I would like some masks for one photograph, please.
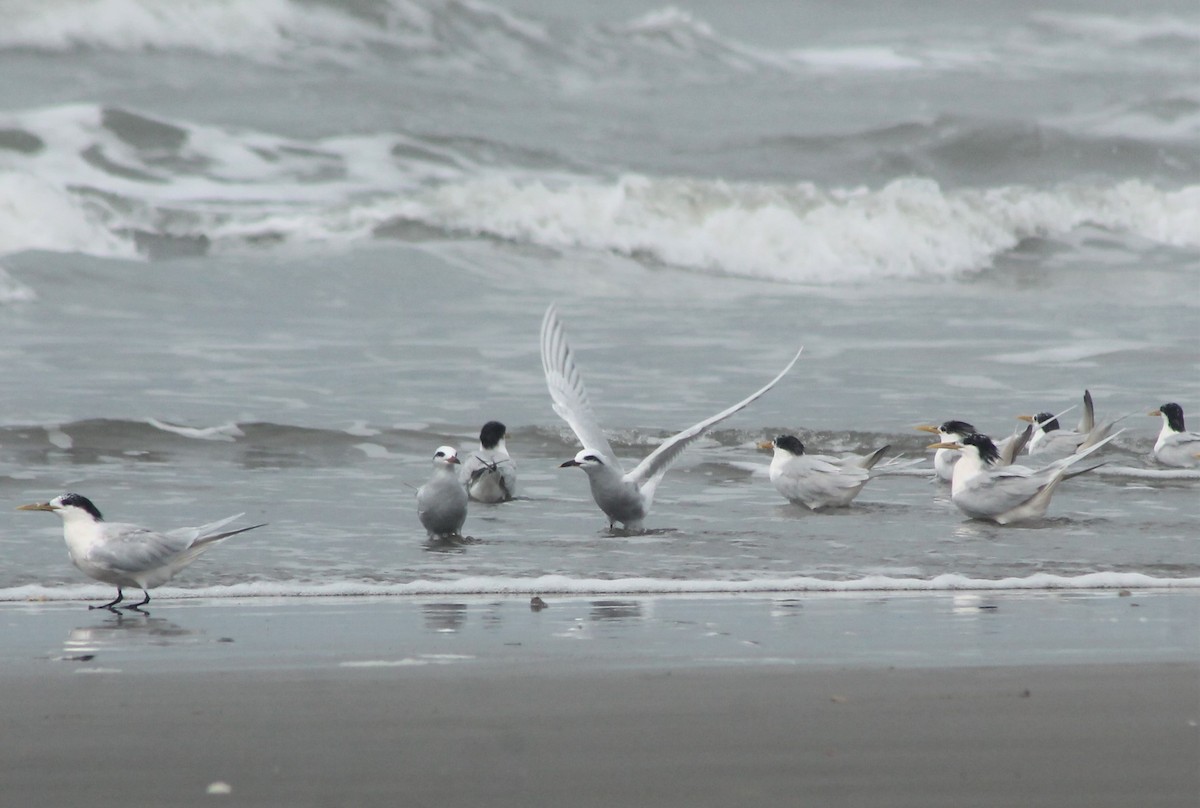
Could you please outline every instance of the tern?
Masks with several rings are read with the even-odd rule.
[[[970,517],[1007,525],[1041,518],[1045,514],[1054,491],[1063,480],[1094,470],[1098,465],[1072,472],[1069,467],[1090,455],[1115,438],[1115,434],[1081,451],[1036,470],[1019,465],[999,466],[999,450],[989,437],[981,433],[973,433],[960,441],[930,444],[929,448],[960,450],[963,457],[955,464],[951,492],[951,501]]]
[[[1163,425],[1153,449],[1154,458],[1163,465],[1185,468],[1200,466],[1200,433],[1185,431],[1184,414],[1181,406],[1176,403],[1166,403],[1147,414],[1151,416],[1162,416]]]
[[[83,573],[96,580],[117,586],[116,599],[90,608],[112,608],[123,601],[123,587],[139,587],[144,593],[143,601],[124,608],[136,610],[150,602],[149,590],[165,583],[216,543],[231,536],[262,527],[267,523],[221,532],[223,527],[244,514],[239,514],[199,527],[187,527],[160,533],[131,524],[106,522],[94,504],[86,497],[73,493],[66,493],[47,502],[20,506],[18,510],[55,512],[63,519],[64,536],[72,563]]]
[[[1066,430],[1061,428],[1057,416],[1047,412],[1042,412],[1035,415],[1025,415],[1017,416],[1019,420],[1028,422],[1035,427],[1026,452],[1031,456],[1043,455],[1044,460],[1061,458],[1088,448],[1108,436],[1120,418],[1097,424],[1095,418],[1093,401],[1089,390],[1085,390],[1083,399],[1084,409],[1079,423],[1075,430]]]
[[[541,328],[541,352],[544,371],[554,411],[569,425],[583,446],[574,458],[561,464],[559,468],[578,467],[587,474],[593,499],[609,520],[610,529],[619,523],[628,531],[641,531],[658,486],[666,472],[688,446],[717,424],[746,407],[774,387],[793,366],[802,352],[803,347],[775,378],[745,399],[667,439],[630,472],[624,472],[593,412],[582,379],[555,308],[552,304],[546,311]]]
[[[959,420],[950,420],[938,425],[923,425],[915,428],[938,435],[942,443],[960,442],[969,435],[979,432],[972,424]],[[1028,443],[1033,427],[1031,425],[995,443],[1000,455],[997,464],[1003,466],[1012,465],[1016,458]],[[952,481],[954,468],[961,455],[958,450],[943,449],[936,450],[934,458],[935,475],[937,480],[948,483]]]
[[[840,457],[806,454],[804,445],[796,436],[780,435],[772,441],[758,444],[761,449],[775,449],[770,468],[770,479],[777,491],[790,502],[802,504],[812,510],[849,505],[871,478],[870,469],[875,466],[889,447],[884,446],[866,455],[848,454]]]
[[[418,516],[430,539],[453,538],[461,535],[461,529],[467,516],[468,500],[467,492],[455,469],[460,463],[455,448],[448,446],[440,446],[433,456],[434,471],[430,480],[418,489],[416,493]]]
[[[488,421],[482,428],[480,434],[480,448],[471,454],[461,466],[460,476],[471,499],[487,503],[497,503],[513,499],[516,491],[516,466],[506,449],[506,426],[498,421]]]

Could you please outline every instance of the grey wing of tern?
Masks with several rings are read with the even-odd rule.
[[[617,470],[621,470],[621,466],[593,412],[582,377],[576,364],[555,306],[551,305],[546,311],[541,328],[541,353],[544,372],[554,411],[568,424],[584,447],[603,453]]]
[[[193,539],[176,531],[161,533],[130,524],[118,523],[105,523],[104,528],[104,541],[91,545],[86,556],[87,561],[115,572],[134,574],[173,564],[191,547]]]
[[[743,409],[771,390],[793,367],[803,352],[802,346],[786,366],[772,380],[744,399],[720,412],[695,424],[666,440],[627,474],[626,478],[638,485],[648,503],[652,500],[657,486],[668,469],[688,446],[701,437],[712,427]]]

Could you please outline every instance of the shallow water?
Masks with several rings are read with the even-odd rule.
[[[1015,579],[1013,586],[1126,585],[1200,580],[1198,475],[1158,473],[1148,455],[1160,423],[1142,414],[1170,399],[1200,413],[1200,101],[1193,82],[1200,18],[1189,4],[1158,3],[1152,8],[940,7],[899,21],[866,2],[837,10],[761,2],[736,15],[720,4],[451,4],[226,4],[181,27],[182,6],[126,1],[95,10],[63,1],[25,10],[0,38],[0,66],[25,80],[0,86],[0,356],[7,378],[0,430],[0,499],[15,505],[74,489],[91,497],[110,518],[166,528],[240,512],[271,527],[235,538],[190,568],[171,587],[300,592],[429,581],[453,591],[520,589],[550,575],[564,588],[598,592],[635,579],[652,589],[827,582],[888,588]],[[967,521],[924,474],[880,477],[844,512],[812,515],[786,503],[772,490],[753,442],[794,430],[814,452],[860,450],[886,443],[911,458],[926,455],[917,425],[960,417],[997,436],[1010,432],[1019,413],[1066,409],[1090,388],[1100,416],[1128,415],[1102,470],[1063,485],[1043,523],[1008,529]],[[536,346],[541,313],[557,302],[599,414],[626,462],[762,385],[804,344],[803,359],[776,389],[690,450],[662,484],[644,537],[611,537],[580,473],[556,468],[578,448],[549,406]],[[472,509],[466,529],[478,542],[448,549],[426,546],[411,497],[439,443],[471,447],[480,424],[495,417],[509,425],[523,499]],[[107,596],[66,563],[57,519],[0,511],[0,596]]]

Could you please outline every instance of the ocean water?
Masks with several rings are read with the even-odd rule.
[[[183,0],[7,3],[0,38],[0,360],[5,376],[0,434],[0,599],[109,597],[68,564],[57,518],[12,509],[71,489],[90,496],[110,519],[166,528],[242,513],[269,526],[225,542],[161,590],[160,595],[615,592],[1200,586],[1200,473],[1161,471],[1149,456],[1160,422],[1144,414],[1170,400],[1200,419],[1200,18],[1194,2],[972,3],[622,2]],[[1063,484],[1045,521],[1007,528],[966,520],[931,477],[930,465],[873,480],[850,509],[813,514],[780,499],[754,442],[791,430],[815,452],[860,451],[886,443],[908,458],[928,458],[919,424],[961,418],[998,437],[1016,428],[1015,415],[1076,405],[1089,388],[1100,416],[1127,416],[1099,471]],[[611,535],[578,470],[556,468],[579,447],[550,407],[538,355],[538,326],[548,303],[558,304],[599,416],[628,465],[665,438],[759,388],[803,345],[804,357],[776,389],[688,451],[662,484],[644,536]],[[470,447],[487,419],[508,423],[522,497],[511,504],[471,507],[463,546],[428,545],[412,497],[438,444]]]

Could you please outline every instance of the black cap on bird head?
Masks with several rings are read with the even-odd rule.
[[[972,425],[966,422],[958,420],[948,420],[941,425],[940,429],[947,434],[966,436],[977,432],[976,428]]]
[[[99,522],[103,520],[102,514],[94,504],[85,496],[75,493],[66,493],[59,498],[59,504],[64,507],[69,506],[74,506],[86,512]]]
[[[999,451],[992,440],[988,436],[981,433],[974,433],[964,437],[961,441],[962,445],[975,447],[978,452],[980,457],[985,463],[990,465],[996,463],[1000,457]]]
[[[1166,419],[1171,429],[1176,432],[1185,432],[1184,417],[1182,407],[1177,403],[1164,403],[1159,407],[1159,411]]]
[[[790,435],[781,435],[775,438],[774,443],[775,447],[782,449],[798,456],[804,454],[805,449],[803,444],[797,437]]]
[[[506,426],[502,423],[498,421],[489,421],[483,425],[480,434],[480,444],[483,449],[495,449],[499,442],[506,437]]]
[[[1053,413],[1046,412],[1042,412],[1035,415],[1034,418],[1042,430],[1045,432],[1056,430],[1060,428],[1059,423]]]

